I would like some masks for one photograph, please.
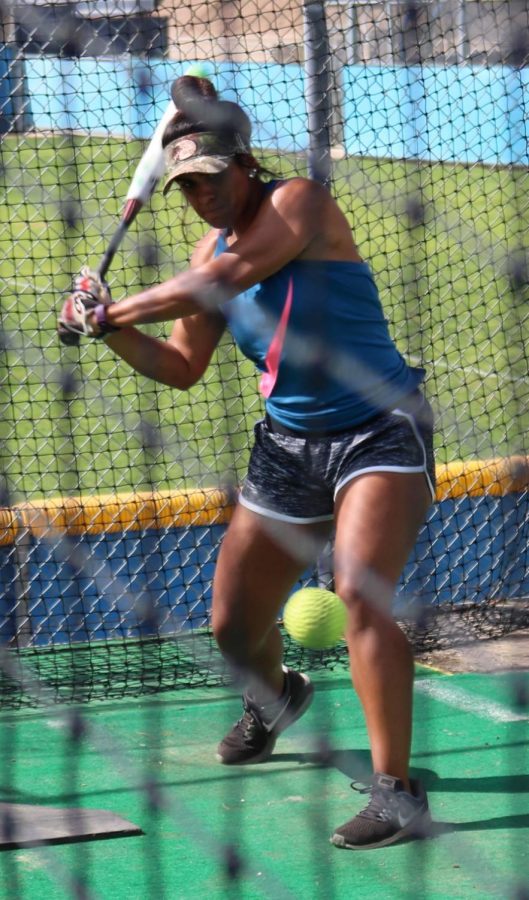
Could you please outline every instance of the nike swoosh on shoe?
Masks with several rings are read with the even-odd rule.
[[[417,811],[413,812],[407,816],[402,814],[399,809],[398,814],[398,818],[399,826],[402,828],[406,827],[417,815]]]
[[[275,727],[289,706],[291,702],[291,697],[289,696],[285,704],[279,712],[277,716],[270,722],[262,721],[263,726],[268,733],[272,732]]]

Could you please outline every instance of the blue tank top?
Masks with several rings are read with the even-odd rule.
[[[274,274],[225,303],[222,308],[228,328],[241,351],[262,372],[261,385],[266,411],[281,424],[299,433],[337,431],[360,424],[383,410],[397,407],[404,396],[413,392],[424,379],[425,370],[409,367],[391,339],[378,294],[369,266],[363,262],[294,260]],[[227,250],[225,235],[217,240],[216,255]]]

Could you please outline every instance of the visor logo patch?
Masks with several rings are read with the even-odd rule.
[[[174,146],[172,155],[174,161],[184,161],[194,156],[197,151],[197,146],[196,142],[190,139],[184,139]]]

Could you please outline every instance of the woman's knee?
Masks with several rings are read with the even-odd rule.
[[[220,650],[231,655],[238,646],[246,646],[247,642],[247,637],[244,629],[241,628],[240,623],[237,623],[227,616],[213,614],[211,620],[212,631],[215,640]]]
[[[213,606],[211,620],[212,632],[218,646],[224,655],[241,662],[247,662],[257,655],[265,637],[255,626],[250,619],[245,616],[240,607],[235,613],[230,606],[217,601]]]
[[[374,627],[380,627],[381,623],[392,619],[391,612],[391,601],[394,590],[378,576],[367,577],[337,577],[335,581],[335,590],[347,609],[348,628],[354,631],[360,631]]]

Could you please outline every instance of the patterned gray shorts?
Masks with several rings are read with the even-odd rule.
[[[328,436],[295,436],[267,417],[254,427],[255,442],[250,459],[248,472],[238,501],[245,507],[274,519],[298,523],[313,523],[332,519],[336,495],[345,484],[360,474],[379,471],[407,473],[423,472],[433,497],[435,493],[435,469],[433,449],[433,415],[430,405],[420,392],[416,392],[392,412],[383,413],[352,429]]]

